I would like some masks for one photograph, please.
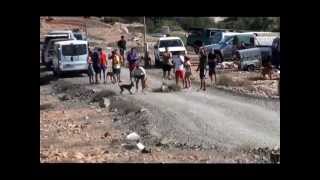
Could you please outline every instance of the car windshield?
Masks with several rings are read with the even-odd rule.
[[[66,45],[62,46],[62,54],[65,56],[74,56],[83,55],[87,53],[87,46],[84,44],[80,44],[76,45]]]
[[[176,40],[164,40],[160,41],[160,45],[159,46],[160,48],[167,47],[176,47],[183,46],[181,41],[178,39],[174,39]]]
[[[232,37],[233,39],[233,36],[226,36],[218,43],[220,44],[224,44],[231,40]]]
[[[212,44],[215,44],[220,42],[222,37],[222,32],[215,32],[212,38]]]

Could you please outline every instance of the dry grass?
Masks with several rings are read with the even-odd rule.
[[[246,79],[233,80],[230,76],[224,75],[222,75],[217,78],[217,85],[228,86],[226,87],[233,86],[248,86],[252,83]]]

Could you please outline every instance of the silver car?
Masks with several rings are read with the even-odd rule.
[[[243,70],[253,71],[254,70],[257,68],[260,68],[262,64],[262,59],[261,52],[260,48],[252,48],[248,49],[238,50],[236,53],[238,57],[240,60],[240,69]]]

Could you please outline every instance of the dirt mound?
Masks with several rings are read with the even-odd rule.
[[[72,99],[73,98],[76,97],[82,99],[80,100],[84,100],[90,98],[94,95],[94,91],[87,89],[79,84],[74,84],[62,80],[57,82],[53,85],[53,89],[54,89],[56,93],[64,93],[70,95]]]
[[[116,94],[114,91],[108,90],[103,90],[99,92],[94,95],[91,101],[94,102],[99,102],[104,98],[106,97],[107,98],[117,95]]]
[[[131,132],[136,132],[142,137],[141,140],[144,144],[148,146],[155,145],[159,142],[159,138],[151,134],[149,130],[152,128],[148,127],[150,125],[150,121],[154,118],[152,114],[148,111],[150,110],[144,108],[144,107],[133,101],[127,100],[119,96],[116,96],[111,98],[111,111],[116,111],[115,119],[120,120],[117,122],[120,122],[119,127],[128,129],[130,133]]]

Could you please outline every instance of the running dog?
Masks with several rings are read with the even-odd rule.
[[[118,84],[121,90],[120,93],[121,95],[125,89],[129,91],[131,95],[132,93],[133,95],[132,91],[131,91],[134,86],[134,84],[132,80],[130,84]]]

